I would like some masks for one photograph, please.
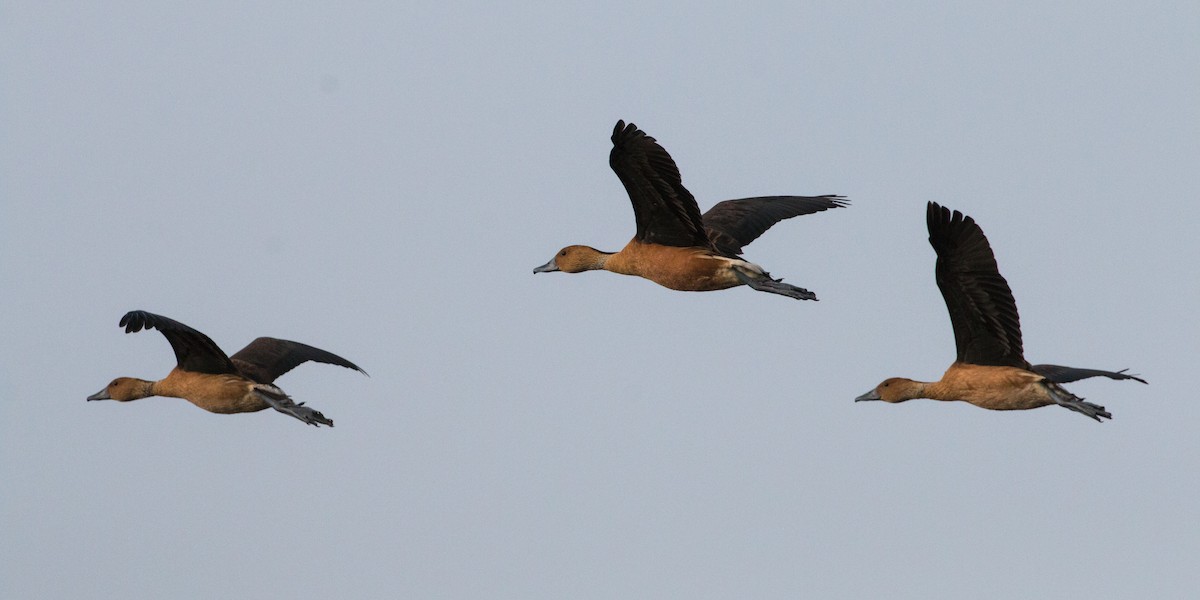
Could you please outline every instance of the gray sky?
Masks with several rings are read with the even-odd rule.
[[[786,3],[740,8],[635,2],[502,8],[441,2],[343,6],[6,2],[0,9],[0,274],[1,398],[0,597],[248,598],[1190,597],[1199,586],[1200,527],[1196,512],[1200,403],[1189,380],[1196,368],[1200,282],[1200,6],[1196,2],[970,6],[962,3]],[[606,160],[616,119],[633,120],[667,147],[704,210],[720,199],[763,194],[847,194],[853,206],[780,223],[747,249],[746,258],[820,295],[817,304],[739,289],[694,295],[611,274],[530,274],[569,242],[617,251],[633,234],[633,213]],[[1029,360],[1141,372],[1152,385],[1102,380],[1070,386],[1115,415],[1103,426],[1059,408],[1000,414],[957,403],[856,404],[851,400],[889,375],[935,380],[955,356],[949,321],[936,287],[923,216],[927,199],[966,211],[984,227],[1019,304]],[[154,398],[128,404],[83,402],[115,376],[163,377],[174,357],[158,332],[124,335],[116,321],[135,307],[161,313],[203,330],[230,353],[260,334],[305,341],[357,361],[372,377],[325,365],[304,365],[278,382],[338,424],[319,431],[273,411],[231,416],[208,414],[178,399]]]

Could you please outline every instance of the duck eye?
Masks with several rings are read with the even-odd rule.
[[[567,252],[566,250],[562,250],[561,252],[560,250],[559,256],[566,256]]]

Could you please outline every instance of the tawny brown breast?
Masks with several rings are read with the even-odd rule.
[[[605,269],[613,272],[642,277],[668,288],[681,291],[709,291],[725,289],[741,285],[732,269],[730,260],[715,256],[703,249],[646,244],[634,240],[607,261]]]
[[[266,409],[270,406],[253,392],[254,383],[237,375],[225,374],[210,374],[185,371],[175,368],[167,377],[156,384],[154,390],[157,395],[182,398],[201,408],[214,413],[226,414],[254,412]]]
[[[1055,404],[1042,384],[1044,377],[1030,371],[1013,367],[1000,367],[955,363],[946,372],[940,381],[929,386],[928,391],[939,399],[964,401],[983,408],[994,410],[1025,410]]]

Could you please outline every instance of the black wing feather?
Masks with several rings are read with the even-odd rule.
[[[793,196],[779,196],[757,197],[723,201],[715,205],[702,215],[703,223],[712,242],[720,253],[730,256],[740,255],[743,248],[781,220],[848,205],[844,197],[835,195],[824,195],[815,197]]]
[[[938,256],[935,272],[937,282],[947,306],[955,336],[958,362],[980,365],[1030,368],[1024,357],[1018,311],[1013,295],[1006,281],[1000,274],[991,248],[982,230],[972,218],[930,202],[927,207],[927,224],[930,242]]]
[[[336,365],[356,370],[366,374],[364,370],[348,360],[327,351],[297,342],[267,337],[259,337],[231,357],[234,362],[243,375],[259,383],[271,383],[276,379],[302,363],[312,361]]]
[[[1134,380],[1148,385],[1147,381],[1136,375],[1124,373],[1129,369],[1123,369],[1115,372],[1103,370],[1071,367],[1049,364],[1033,365],[1032,370],[1045,377],[1052,382],[1063,384],[1093,377],[1105,377],[1116,380]]]
[[[682,184],[679,171],[669,154],[651,137],[631,123],[627,125],[622,121],[618,121],[612,135],[613,148],[610,154],[610,165],[625,187],[633,205],[637,228],[635,239],[643,242],[678,247],[711,247],[698,206],[693,196]]]
[[[144,329],[157,329],[164,335],[172,347],[176,356],[178,368],[191,372],[215,374],[239,373],[228,356],[206,335],[184,324],[166,317],[140,310],[129,311],[122,317],[119,324],[128,333],[138,332]]]

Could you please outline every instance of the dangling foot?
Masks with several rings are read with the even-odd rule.
[[[1112,416],[1106,410],[1103,406],[1084,401],[1084,399],[1076,396],[1067,391],[1059,385],[1045,385],[1052,399],[1059,405],[1092,418],[1098,422],[1102,422],[1102,418],[1106,418],[1111,420]]]
[[[739,270],[735,270],[735,274],[740,281],[746,285],[757,291],[772,293],[783,295],[800,300],[818,300],[815,294],[803,288],[782,283],[782,280],[776,280],[769,277],[759,279],[746,274]]]
[[[308,424],[315,426],[326,425],[332,427],[334,423],[317,410],[304,406],[304,402],[296,403],[280,389],[270,385],[261,384],[255,386],[254,392],[274,409],[280,412],[294,417]]]

